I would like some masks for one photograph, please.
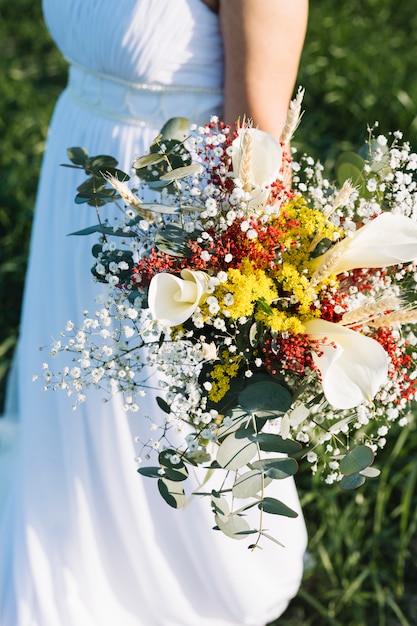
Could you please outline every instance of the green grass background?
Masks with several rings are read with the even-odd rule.
[[[380,479],[370,481],[356,494],[341,494],[337,488],[326,487],[304,469],[297,477],[310,537],[309,554],[305,577],[299,594],[275,626],[417,626],[417,494],[417,434],[413,425],[406,429],[393,432],[389,445],[377,460],[383,474]],[[382,133],[400,129],[413,146],[417,148],[417,12],[413,1],[399,3],[395,0],[350,0],[344,3],[322,0],[311,3],[309,27],[298,80],[306,89],[304,104],[306,112],[297,135],[297,145],[325,163],[330,172],[335,159],[342,150],[360,148],[366,135],[366,126],[378,121]],[[39,0],[0,0],[0,388],[0,406],[3,400],[4,383],[18,332],[19,314],[36,186],[48,125],[54,102],[66,81],[66,66],[50,39],[43,23]]]

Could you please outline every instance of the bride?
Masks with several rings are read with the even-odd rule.
[[[300,585],[306,537],[303,519],[274,519],[270,530],[286,544],[284,549],[272,544],[252,554],[240,543],[212,531],[211,512],[205,502],[194,501],[185,511],[172,511],[161,499],[153,483],[136,473],[134,438],[140,426],[136,415],[128,417],[117,400],[106,404],[93,392],[74,413],[65,394],[44,393],[31,377],[42,368],[42,355],[38,348],[57,338],[69,319],[77,322],[85,309],[92,310],[100,288],[89,277],[91,243],[87,238],[66,236],[91,224],[94,217],[86,205],[76,206],[72,200],[80,180],[79,171],[62,168],[68,146],[83,146],[92,154],[109,154],[118,158],[121,169],[128,171],[135,155],[144,154],[167,118],[181,115],[203,124],[215,113],[230,123],[245,114],[263,129],[279,138],[294,85],[306,24],[307,0],[221,0],[219,4],[196,0],[43,0],[44,15],[51,34],[69,63],[69,82],[54,111],[40,179],[23,307],[20,342],[9,384],[6,418],[18,420],[20,435],[9,464],[10,492],[2,505],[0,536],[0,625],[8,626],[262,626],[282,613]],[[293,508],[300,509],[294,483],[289,479],[279,482],[280,497]]]

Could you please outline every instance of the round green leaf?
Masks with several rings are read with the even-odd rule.
[[[298,513],[286,505],[282,502],[274,498],[268,497],[259,502],[258,507],[265,512],[271,514],[284,516],[292,518],[298,517]]]
[[[239,540],[246,538],[246,533],[250,531],[250,527],[248,523],[245,519],[238,515],[231,515],[226,518],[216,514],[215,516],[215,520],[218,527],[223,533],[229,537],[234,539]]]
[[[175,139],[181,142],[185,140],[189,133],[189,119],[182,117],[175,117],[169,119],[164,125],[161,130],[160,135],[160,140],[164,140],[163,141]]]
[[[67,154],[70,161],[76,165],[80,165],[84,166],[85,163],[88,157],[88,152],[85,148],[79,147],[72,147],[67,149]]]
[[[296,474],[298,470],[298,464],[294,459],[288,458],[268,458],[255,461],[250,464],[250,467],[264,472],[269,478],[280,480]]]
[[[159,455],[159,461],[165,472],[164,477],[171,481],[179,482],[185,480],[188,476],[188,471],[186,466],[180,458],[178,463],[174,463],[172,460],[172,457],[178,457],[177,451],[168,449],[163,451]]]
[[[230,508],[228,503],[226,499],[215,491],[213,491],[212,494],[211,504],[214,512],[218,517],[224,521],[228,520],[230,513]]]
[[[379,469],[372,467],[368,467],[363,470],[360,471],[360,474],[366,478],[374,478],[378,477],[381,473]]]
[[[279,435],[268,433],[260,433],[255,437],[258,443],[261,450],[271,452],[290,454],[294,454],[298,452],[302,449],[302,445],[298,442],[290,439],[284,439]]]
[[[238,406],[233,409],[226,414],[225,418],[227,418],[224,424],[224,420],[219,427],[217,433],[218,439],[223,439],[227,436],[236,431],[243,428],[247,427],[251,421],[250,417],[245,410]]]
[[[256,413],[260,411],[274,411],[284,413],[291,407],[292,399],[290,392],[282,385],[273,381],[261,381],[253,384],[249,384],[239,395],[239,402],[243,408],[252,413]]]
[[[352,490],[358,488],[364,484],[366,480],[364,476],[358,473],[354,473],[343,477],[339,484],[340,488],[344,490]]]
[[[160,471],[160,467],[142,467],[137,469],[137,472],[141,475],[147,477],[156,478],[160,479],[161,477]]]
[[[361,445],[350,450],[340,462],[340,471],[347,476],[361,471],[370,466],[373,462],[374,458],[374,454],[370,447],[365,445]]]
[[[252,470],[245,473],[238,478],[236,480],[232,488],[232,493],[235,498],[243,499],[250,498],[255,496],[273,480],[258,470]]]
[[[156,401],[160,409],[164,412],[168,414],[172,413],[171,412],[170,406],[168,404],[164,399],[158,396],[156,397]]]
[[[105,170],[109,168],[115,168],[119,162],[113,157],[108,155],[97,155],[88,159],[85,165],[88,170]]]
[[[189,452],[186,455],[186,459],[191,463],[197,465],[210,462],[211,458],[210,454],[203,450],[197,450]]]
[[[180,224],[168,224],[166,228],[155,235],[155,243],[158,249],[159,250],[173,256],[185,256],[188,250],[186,244],[185,244],[187,237]]]
[[[224,439],[218,450],[216,459],[220,466],[228,470],[235,470],[245,466],[254,457],[258,450],[258,447],[252,434],[247,435],[242,431],[236,431]]]
[[[352,152],[344,152],[338,159],[336,163],[336,171],[338,183],[342,186],[346,180],[351,179],[353,185],[363,182],[363,174],[362,174],[365,163],[363,158],[359,154]]]
[[[202,169],[202,165],[197,163],[192,164],[174,169],[163,174],[159,178],[163,181],[169,181],[171,182],[175,180],[179,180],[185,178],[185,177],[194,175],[198,173],[201,173]]]
[[[186,499],[184,490],[181,485],[181,483],[164,478],[160,478],[158,481],[158,488],[161,495],[168,505],[174,508],[183,508],[186,503]]]
[[[155,165],[166,159],[164,154],[157,153],[154,153],[139,157],[136,158],[133,164],[133,169],[141,169],[146,167]]]

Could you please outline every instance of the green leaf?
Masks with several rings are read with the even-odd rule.
[[[180,482],[184,480],[188,477],[188,471],[186,466],[180,458],[178,463],[173,463],[171,459],[173,456],[178,457],[178,453],[174,450],[170,449],[166,449],[159,454],[159,461],[165,472],[164,478],[176,482]]]
[[[347,476],[361,471],[370,466],[373,462],[374,458],[374,454],[370,447],[364,445],[360,445],[349,451],[340,462],[340,471]]]
[[[222,423],[218,429],[217,434],[218,439],[223,439],[227,436],[241,428],[246,428],[251,421],[251,418],[243,408],[238,406],[226,413],[225,418],[231,418],[226,421],[227,426]]]
[[[211,458],[210,454],[203,450],[197,450],[189,452],[187,452],[186,457],[186,459],[191,463],[197,465],[210,462]]]
[[[226,437],[219,447],[216,459],[220,466],[228,470],[236,470],[246,465],[255,455],[257,453],[258,447],[252,434],[246,435],[246,431],[239,430]]]
[[[230,514],[230,508],[227,500],[217,492],[213,490],[212,492],[211,503],[213,510],[219,517],[225,521],[227,520]]]
[[[256,439],[258,443],[261,450],[271,452],[290,454],[294,454],[302,450],[302,445],[298,442],[291,439],[283,439],[280,435],[267,433],[260,433],[256,435]]]
[[[165,160],[166,158],[165,154],[155,153],[150,154],[136,158],[133,164],[133,168],[137,170],[140,169],[155,165]]]
[[[260,298],[257,302],[258,308],[262,311],[268,315],[273,315],[273,310],[271,307],[264,298]]]
[[[73,147],[67,149],[67,154],[70,161],[76,165],[84,166],[86,161],[88,157],[88,152],[85,148],[79,147]]]
[[[219,413],[228,415],[230,411],[238,404],[238,399],[239,393],[245,388],[245,381],[240,377],[231,379],[230,383],[230,387],[223,398],[218,402],[207,401],[207,409],[215,408]],[[213,366],[210,363],[207,369],[203,368],[203,372],[210,372]],[[206,376],[206,378],[201,378],[201,384],[206,380],[211,380],[210,376]],[[245,410],[240,407],[236,407],[242,412],[248,414]]]
[[[122,230],[115,230],[111,227],[101,224],[97,224],[86,228],[79,231],[75,231],[68,234],[68,236],[83,235],[83,236],[98,233],[106,234],[114,236],[129,237],[133,237],[136,235],[133,233],[126,232]]]
[[[171,223],[167,225],[165,229],[157,233],[155,237],[155,244],[160,251],[172,256],[178,256],[183,257],[189,252],[186,243],[188,236],[183,230],[180,224]]]
[[[374,478],[378,477],[381,473],[379,469],[371,467],[368,467],[363,470],[360,471],[360,474],[366,478]]]
[[[356,153],[352,152],[346,152],[339,157],[336,163],[336,172],[339,185],[342,186],[346,180],[351,179],[353,185],[362,184],[364,183],[363,171],[365,163],[362,157]]]
[[[298,470],[298,464],[293,458],[268,458],[267,459],[263,459],[250,463],[250,468],[262,471],[271,478],[280,480],[296,474]]]
[[[161,141],[170,140],[174,139],[183,142],[187,137],[189,133],[189,119],[182,117],[175,117],[171,118],[165,123],[160,132]]]
[[[298,513],[286,505],[282,502],[274,498],[267,497],[259,502],[258,507],[265,512],[271,514],[284,516],[292,518],[298,517]]]
[[[364,476],[358,473],[354,473],[347,476],[344,476],[339,483],[340,488],[343,490],[351,490],[356,489],[363,485],[366,480]]]
[[[238,515],[231,515],[226,519],[222,518],[215,514],[215,520],[218,527],[225,535],[233,539],[240,540],[245,539],[248,532],[250,532],[250,527],[248,523],[245,519]]]
[[[239,404],[249,412],[254,413],[261,411],[275,411],[284,413],[290,408],[292,401],[291,395],[287,388],[277,382],[271,381],[261,381],[256,383],[248,385],[239,395]]]
[[[168,404],[164,399],[158,396],[156,397],[156,401],[160,409],[164,412],[168,414],[172,413],[171,412],[170,406]]]
[[[119,162],[113,157],[108,155],[98,155],[93,157],[88,158],[85,165],[86,170],[93,171],[105,170],[107,168],[115,168]]]
[[[165,173],[160,176],[160,180],[167,181],[171,182],[176,180],[180,180],[188,176],[191,176],[202,172],[202,165],[197,163],[192,164],[174,169]]]
[[[241,499],[250,498],[255,496],[273,480],[258,470],[251,470],[246,472],[236,479],[232,489],[233,497]]]
[[[161,214],[174,214],[180,212],[180,207],[176,206],[172,206],[159,204],[155,203],[141,203],[141,209]]]
[[[161,477],[160,471],[160,467],[142,467],[137,469],[137,472],[141,475],[147,477],[156,478],[160,479]]]
[[[256,322],[251,325],[249,331],[248,335],[249,339],[249,342],[252,347],[256,347],[259,343],[259,339],[263,325],[260,323]]]
[[[158,488],[161,495],[168,505],[174,508],[183,508],[186,504],[186,499],[184,490],[182,487],[180,482],[172,481],[165,478],[160,478],[158,481]]]

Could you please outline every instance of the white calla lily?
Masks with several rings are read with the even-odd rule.
[[[282,161],[282,149],[278,141],[269,134],[256,128],[247,127],[239,129],[237,138],[232,143],[232,158],[233,176],[243,181],[245,187],[250,186],[249,192],[251,196],[250,205],[264,205],[270,193],[269,187],[278,177]]]
[[[312,319],[305,323],[306,332],[312,339],[322,341],[317,352],[313,352],[313,360],[321,375],[323,391],[326,398],[331,405],[338,409],[347,409],[355,407],[365,400],[372,400],[379,389],[387,380],[389,359],[387,353],[377,341],[352,330],[341,325],[319,319]]]
[[[384,212],[366,225],[356,231],[353,235],[342,240],[321,257],[318,259],[323,268],[328,260],[328,273],[337,274],[354,269],[365,268],[379,268],[409,262],[417,259],[417,222],[405,216]]]
[[[181,278],[168,273],[160,273],[153,277],[150,283],[148,293],[148,305],[154,319],[162,322],[169,326],[176,326],[183,323],[192,316],[201,301],[205,291],[205,287],[209,278],[207,274],[201,271],[196,271],[184,269],[181,272]]]

